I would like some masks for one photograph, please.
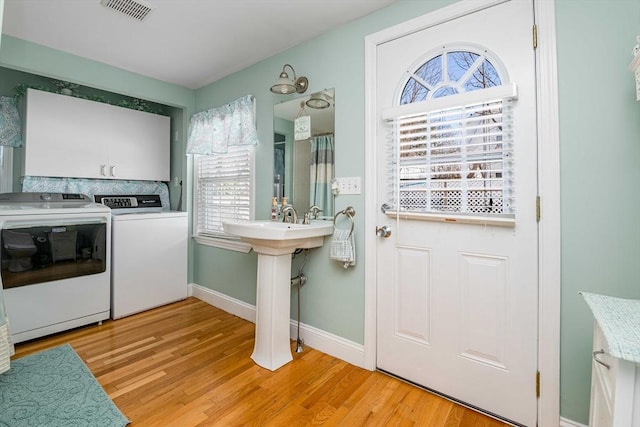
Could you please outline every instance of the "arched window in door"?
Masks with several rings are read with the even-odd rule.
[[[443,97],[502,85],[500,74],[496,68],[484,53],[478,53],[467,50],[456,50],[447,50],[430,58],[415,69],[404,86],[400,100],[400,104],[405,104]]]
[[[516,85],[508,82],[507,72],[498,59],[486,51],[474,48],[449,48],[432,54],[416,62],[399,83],[397,104],[384,114],[394,127],[392,173],[391,193],[394,206],[401,211],[427,214],[432,213],[514,216],[513,177],[512,105],[517,96]]]

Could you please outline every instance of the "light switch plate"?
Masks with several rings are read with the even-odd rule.
[[[343,177],[341,178],[336,178],[337,187],[339,195],[350,195],[348,194],[356,195],[361,194],[361,177]]]

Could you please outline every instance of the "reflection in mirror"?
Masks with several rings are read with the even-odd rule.
[[[333,219],[334,209],[334,197],[331,191],[331,182],[334,177],[334,157],[335,89],[328,89],[274,105],[274,165],[273,196],[277,197],[280,205],[283,197],[287,197],[289,204],[293,205],[300,217],[313,205],[317,205],[322,211],[317,218]]]

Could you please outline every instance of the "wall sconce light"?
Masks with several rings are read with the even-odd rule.
[[[291,65],[285,64],[281,73],[280,74],[279,78],[274,85],[271,86],[270,91],[277,94],[303,93],[307,90],[308,86],[308,80],[306,77],[302,76],[298,78],[296,75],[295,71]],[[285,72],[286,67],[290,68],[293,75],[293,79],[290,79],[286,71]]]
[[[323,92],[318,92],[311,95],[308,101],[306,101],[306,105],[311,108],[316,109],[323,109],[328,107],[331,105],[329,99],[331,98]]]

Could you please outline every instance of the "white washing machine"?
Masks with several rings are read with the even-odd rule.
[[[170,211],[163,211],[158,195],[107,196],[95,195],[96,201],[110,207],[112,215],[111,266],[111,318],[116,319],[187,298],[187,264],[188,220],[186,212]]]

